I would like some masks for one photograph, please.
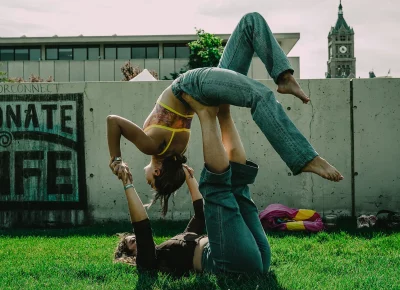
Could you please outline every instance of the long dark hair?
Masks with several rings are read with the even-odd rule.
[[[120,239],[118,244],[114,252],[114,263],[125,263],[132,266],[136,266],[136,255],[134,255],[132,251],[129,250],[127,243],[125,238],[130,235],[132,235],[132,233],[119,233],[117,235]]]
[[[165,216],[168,210],[168,201],[172,193],[179,189],[185,181],[186,176],[183,168],[183,164],[186,163],[187,159],[184,155],[178,154],[174,154],[163,158],[161,170],[159,176],[155,176],[155,184],[156,191],[155,196],[151,204],[153,204],[158,200],[160,200],[162,209],[162,215]]]

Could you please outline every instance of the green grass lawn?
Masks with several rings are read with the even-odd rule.
[[[270,275],[220,275],[192,274],[186,277],[176,278],[163,274],[138,273],[136,268],[121,264],[112,264],[113,253],[117,240],[115,233],[129,231],[129,224],[108,224],[101,226],[44,230],[26,229],[0,230],[0,289],[176,289],[261,289],[400,289],[400,233],[346,230],[329,233],[323,232],[316,234],[292,233],[269,233],[268,237],[272,250],[272,263]],[[184,229],[185,222],[168,222],[158,221],[152,223],[156,242],[160,243]]]

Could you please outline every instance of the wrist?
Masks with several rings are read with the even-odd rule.
[[[113,162],[122,162],[122,160],[123,162],[122,157],[118,156],[120,157],[114,157],[112,161]]]
[[[132,182],[128,182],[127,184],[124,184],[124,190],[126,190],[130,188],[134,188],[134,186]]]

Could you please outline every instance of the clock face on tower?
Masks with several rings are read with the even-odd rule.
[[[345,46],[341,46],[339,49],[340,53],[344,54],[345,53],[347,52],[347,47]]]

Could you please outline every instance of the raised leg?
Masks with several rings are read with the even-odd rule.
[[[204,212],[209,241],[209,245],[203,254],[203,270],[214,272],[224,271],[241,273],[246,272],[262,272],[263,268],[262,259],[256,242],[252,234],[241,216],[240,209],[236,200],[231,190],[231,171],[228,158],[221,141],[221,137],[217,128],[216,115],[211,115],[207,113],[202,113],[197,111],[201,125],[203,140],[203,148],[205,167],[202,172],[199,185],[199,189],[203,196],[204,200]]]
[[[236,72],[230,70],[218,68],[204,68],[193,70],[186,73],[177,85],[181,91],[186,92],[182,95],[184,100],[188,99],[192,97],[199,102],[207,106],[218,106],[221,104],[230,104],[235,106],[251,108],[251,112],[253,119],[269,141],[273,147],[295,175],[301,173],[306,166],[318,156],[318,154],[307,140],[295,126],[286,114],[280,103],[276,99],[272,91],[261,83]],[[323,171],[310,171],[328,179],[336,181],[343,178],[337,170],[326,162],[327,168]],[[326,175],[326,170],[332,173]]]
[[[263,272],[267,272],[270,266],[271,252],[269,244],[258,216],[258,210],[251,197],[248,184],[254,183],[254,181],[258,172],[258,166],[255,164],[246,160],[246,154],[238,132],[231,117],[229,110],[229,105],[221,105],[220,110],[218,114],[218,118],[221,130],[223,144],[228,155],[230,162],[232,174],[232,191],[239,206],[241,214],[246,225],[251,232],[256,242],[261,255],[263,266]]]

